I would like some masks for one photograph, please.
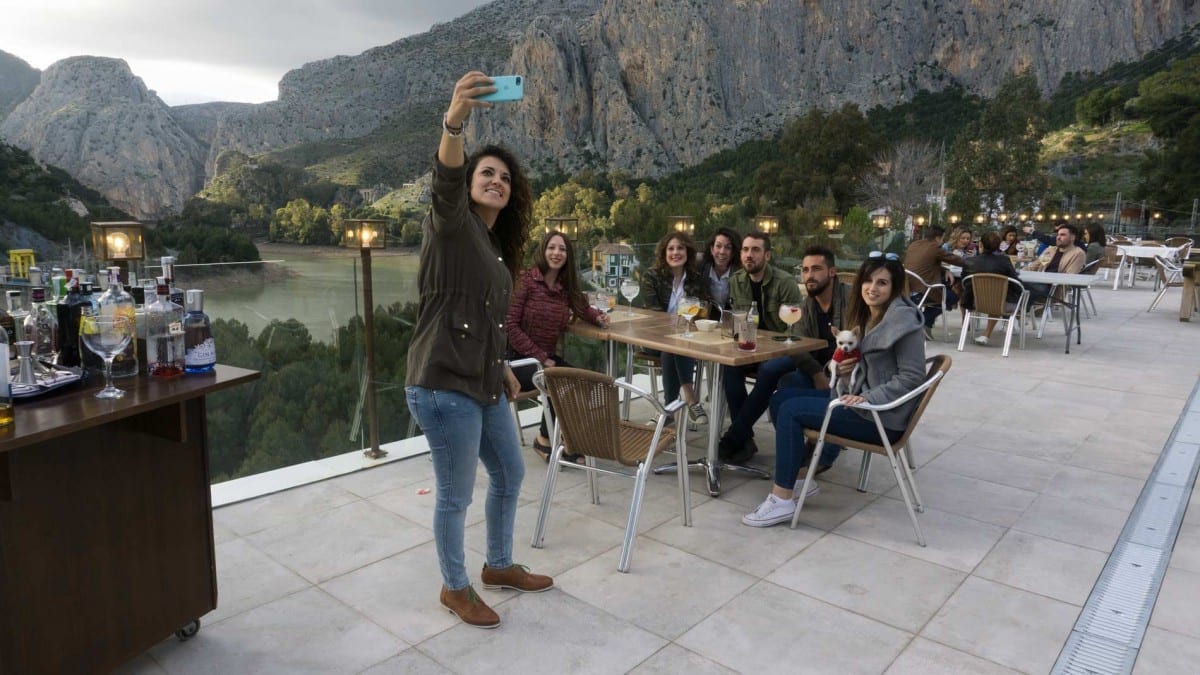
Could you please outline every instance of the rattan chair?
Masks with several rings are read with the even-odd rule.
[[[1002,356],[1008,357],[1014,328],[1020,326],[1020,348],[1025,349],[1025,328],[1024,313],[1029,293],[1021,282],[1008,276],[988,273],[975,273],[964,279],[964,287],[969,283],[974,300],[974,309],[964,309],[964,317],[958,345],[958,351],[963,351],[968,334],[972,332],[973,322],[983,319],[990,319],[1006,323],[1004,344]],[[1014,308],[1010,310],[1006,301],[1010,286],[1015,286],[1019,291],[1019,298]]]
[[[554,405],[556,419],[552,433],[552,451],[531,546],[542,548],[559,467],[589,471],[589,487],[593,505],[599,503],[597,475],[604,474],[633,478],[635,483],[618,568],[619,572],[628,572],[647,477],[650,473],[655,455],[674,446],[678,462],[687,465],[686,444],[683,433],[677,433],[683,422],[684,402],[678,399],[665,406],[638,387],[596,372],[576,368],[550,367],[535,376],[535,383]],[[621,420],[618,390],[629,390],[647,399],[658,411],[654,427]],[[678,471],[682,521],[685,526],[691,525],[689,471]],[[561,459],[565,448],[585,458],[585,464],[579,465]],[[635,473],[600,467],[598,461],[614,462],[621,467],[635,468]],[[667,423],[674,416],[675,428],[670,428]]]
[[[950,341],[950,334],[947,319],[946,294],[947,288],[944,283],[928,284],[916,273],[906,268],[906,293],[910,296],[916,293],[922,294],[919,300],[915,303],[921,308],[936,307],[941,309],[940,317],[942,322],[946,341]],[[930,299],[934,290],[938,291],[939,299]]]
[[[806,440],[815,442],[804,484],[798,495],[798,503],[790,525],[793,529],[797,526],[807,493],[811,485],[824,444],[828,442],[864,451],[864,460],[860,487],[865,486],[871,454],[881,454],[887,456],[915,530],[918,544],[924,548],[926,543],[915,513],[924,512],[911,467],[912,457],[911,436],[938,386],[950,369],[953,360],[947,355],[937,355],[926,360],[927,376],[922,384],[904,396],[887,404],[875,405],[867,403],[845,406],[869,411],[882,440],[882,444],[871,444],[827,433],[832,411],[844,405],[840,399],[834,399],[829,403],[821,430],[805,430]],[[892,409],[918,397],[920,400],[900,438],[894,443],[889,443],[878,412]]]
[[[524,430],[521,423],[519,412],[520,403],[533,400],[539,400],[543,416],[549,415],[548,407],[540,391],[536,389],[521,392],[510,400],[510,405],[514,418],[519,444],[525,446]],[[536,367],[539,373],[542,369],[542,364],[536,358],[529,357],[507,362],[510,368],[515,369],[532,365]]]

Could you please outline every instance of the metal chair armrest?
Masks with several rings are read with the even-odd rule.
[[[526,357],[524,358],[515,360],[507,361],[507,365],[511,368],[516,368],[531,365],[536,365],[538,372],[543,369],[542,363],[535,358],[531,357]]]
[[[835,404],[847,407],[871,411],[885,411],[893,409],[921,395],[928,389],[934,385],[942,377],[943,373],[937,372],[930,378],[903,396],[893,401],[883,404],[873,404],[867,403],[851,404],[845,403],[837,399],[830,402],[829,409],[833,409]]]
[[[627,381],[623,378],[619,378],[613,381],[615,385],[622,389],[638,395],[651,403],[659,414],[671,415],[686,405],[681,399],[677,399],[668,404],[664,405],[655,398],[647,391]]]

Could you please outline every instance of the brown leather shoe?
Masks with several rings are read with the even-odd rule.
[[[553,579],[548,576],[530,573],[526,566],[514,564],[507,568],[496,569],[490,568],[485,564],[482,571],[481,576],[483,587],[489,589],[507,588],[523,592],[541,592],[552,588],[554,584]]]
[[[472,586],[468,586],[456,591],[452,591],[443,586],[440,595],[440,604],[461,619],[466,624],[482,628],[494,628],[500,625],[500,618],[475,592]]]

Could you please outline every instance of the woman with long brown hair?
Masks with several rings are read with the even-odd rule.
[[[708,279],[698,272],[697,259],[698,250],[692,238],[684,233],[672,232],[661,238],[656,246],[654,263],[642,273],[641,294],[644,307],[674,315],[679,301],[686,296],[697,297],[704,307],[711,303]],[[693,387],[695,359],[663,352],[661,356],[664,395],[668,402],[681,398],[688,406],[689,415],[693,424],[704,424],[708,422],[706,411],[698,400]]]
[[[853,294],[846,316],[847,329],[857,329],[862,337],[860,343],[861,357],[843,360],[838,366],[840,399],[847,404],[883,404],[896,400],[921,385],[925,376],[925,339],[922,329],[924,322],[920,311],[904,293],[905,271],[896,254],[873,252],[858,270],[853,287]],[[805,389],[787,389],[777,392],[771,403],[776,429],[776,454],[775,483],[771,492],[755,511],[743,517],[743,524],[755,527],[764,527],[791,520],[796,506],[794,491],[803,485],[796,477],[808,460],[804,431],[821,429],[830,399],[830,392]],[[877,427],[865,411],[840,406],[831,413],[828,432],[842,437],[873,443],[882,442]],[[901,436],[919,401],[915,400],[879,414],[889,440],[895,442]],[[862,370],[857,391],[842,389],[853,369],[861,360]],[[807,496],[819,493],[819,485],[814,481]]]
[[[510,347],[509,360],[530,357],[537,359],[544,366],[571,366],[557,352],[558,345],[569,324],[572,314],[597,326],[608,327],[608,315],[589,305],[582,291],[572,243],[565,235],[555,230],[544,234],[534,254],[533,265],[522,274],[509,307],[505,323]],[[546,420],[544,416],[533,449],[547,462],[551,450]],[[537,369],[532,366],[514,370],[524,392],[534,389],[532,378]],[[567,454],[566,459],[579,462],[579,456]]]
[[[431,208],[423,223],[418,279],[419,299],[418,314],[407,360],[406,399],[430,446],[436,483],[433,529],[442,580],[440,604],[470,625],[491,629],[501,623],[498,615],[474,592],[466,571],[464,548],[465,511],[472,500],[477,464],[482,461],[490,475],[486,505],[486,556],[481,578],[484,588],[507,588],[527,592],[543,591],[554,586],[551,577],[535,574],[512,561],[512,545],[517,503],[525,467],[507,397],[519,392],[518,380],[504,362],[508,334],[503,330],[514,280],[520,267],[532,217],[532,193],[529,181],[513,154],[499,146],[487,146],[466,158],[462,134],[472,109],[492,106],[476,97],[496,91],[491,79],[481,72],[470,72],[458,79],[442,123],[443,131],[434,162]]]

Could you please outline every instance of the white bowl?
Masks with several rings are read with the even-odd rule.
[[[698,329],[703,332],[710,332],[715,330],[719,324],[718,321],[710,319],[700,319],[695,321],[695,323]]]

